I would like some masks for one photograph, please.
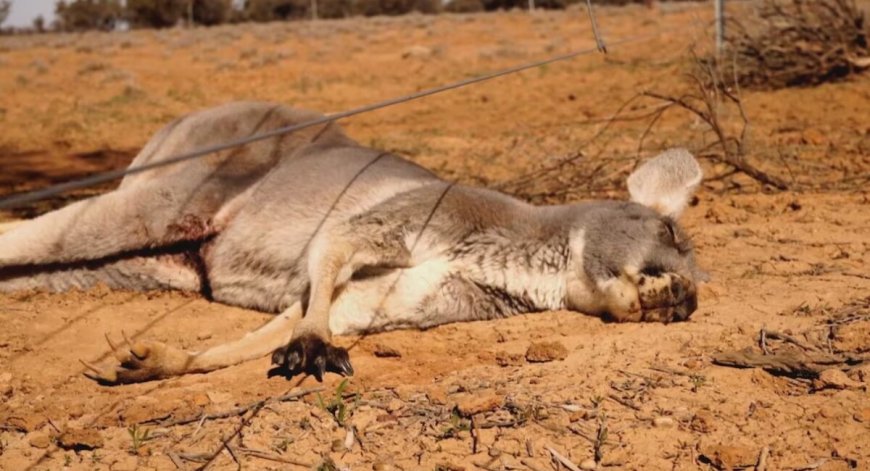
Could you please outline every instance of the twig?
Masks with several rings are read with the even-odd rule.
[[[176,467],[177,469],[184,470],[185,468],[184,464],[178,454],[170,450],[166,453],[167,455]]]
[[[767,467],[767,460],[769,456],[770,451],[768,446],[764,446],[761,450],[759,454],[755,468],[755,471],[766,471]]]
[[[263,407],[267,401],[260,401],[260,403],[252,408],[250,408],[251,413],[247,418],[243,417],[240,421],[239,425],[234,429],[234,431],[225,437],[217,448],[208,458],[203,465],[197,468],[197,471],[203,471],[209,467],[214,462],[224,449],[230,452],[232,457],[241,468],[241,464],[229,448],[229,442],[239,435],[242,432],[243,428],[250,424],[253,419]]]
[[[261,450],[242,447],[240,447],[236,450],[246,455],[265,460],[289,464],[310,469],[314,467],[314,465],[310,463],[295,460],[287,458]]]
[[[160,422],[156,422],[151,420],[140,422],[140,424],[144,424],[157,423],[161,426],[168,427],[179,425],[183,425],[199,421],[201,423],[207,420],[212,420],[232,417],[242,415],[252,409],[258,409],[268,404],[295,400],[306,395],[323,391],[324,387],[319,386],[308,388],[298,391],[285,394],[281,396],[268,398],[222,412],[207,414],[200,414],[196,416]]]
[[[557,461],[562,465],[569,469],[571,471],[581,471],[579,467],[563,456],[557,452],[550,446],[544,446],[551,455],[553,459]]]
[[[765,339],[781,340],[797,346],[805,351],[818,351],[818,349],[812,346],[808,345],[789,335],[781,332],[770,330],[762,328],[760,332],[760,341],[765,347],[762,347],[766,354],[770,354],[766,349],[766,344]]]
[[[224,450],[226,450],[232,459],[236,464],[237,466],[237,470],[240,471],[242,467],[241,463],[231,445],[227,442],[224,447]]]
[[[614,394],[609,394],[608,398],[628,408],[632,409],[636,411],[641,411],[641,408],[632,402],[628,400],[619,397]]]

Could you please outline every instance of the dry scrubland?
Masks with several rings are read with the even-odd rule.
[[[866,76],[815,88],[743,93],[751,123],[749,162],[791,184],[788,191],[773,191],[707,157],[703,161],[709,178],[683,222],[694,237],[701,263],[712,273],[692,322],[674,325],[612,325],[577,313],[559,312],[338,340],[350,349],[357,374],[337,399],[338,377],[326,379],[322,406],[313,393],[300,401],[274,402],[228,418],[173,424],[181,419],[225,411],[301,387],[317,386],[313,379],[266,378],[267,359],[208,374],[122,387],[101,387],[82,377],[78,358],[109,362],[103,332],[148,338],[196,349],[233,339],[268,320],[268,315],[209,303],[191,294],[107,292],[0,295],[0,469],[195,469],[226,441],[229,450],[215,456],[211,469],[281,469],[303,469],[330,460],[349,469],[553,469],[548,446],[572,462],[610,469],[700,469],[754,466],[761,456],[768,469],[867,469],[870,464],[870,368],[854,368],[844,377],[815,380],[776,376],[759,369],[734,369],[711,364],[713,354],[756,346],[761,328],[790,334],[795,343],[768,337],[767,348],[778,353],[800,349],[866,356],[870,348],[870,259],[870,126],[870,90]],[[547,55],[593,45],[582,10],[561,12],[513,13],[246,25],[208,29],[0,38],[0,191],[7,193],[124,165],[154,131],[182,113],[235,99],[274,100],[326,111],[335,111]],[[609,57],[589,56],[349,120],[344,127],[361,142],[401,153],[452,180],[502,188],[539,202],[626,196],[621,182],[632,166],[648,119],[627,119],[605,126],[620,105],[644,88],[675,94],[682,88],[688,44],[706,44],[710,35],[700,27],[613,49]],[[601,8],[599,21],[609,39],[649,33],[669,25],[688,27],[709,19],[709,10],[653,12],[640,8]],[[701,122],[675,109],[666,113],[644,140],[643,156],[671,144],[701,149],[712,139]],[[564,347],[565,359],[533,364],[524,357],[535,342],[554,342]],[[643,116],[660,103],[640,99],[622,110],[625,117]],[[29,216],[63,202],[54,200],[2,218]],[[581,150],[584,154],[550,174],[532,173],[553,165]]]

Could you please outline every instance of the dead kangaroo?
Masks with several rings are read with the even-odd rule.
[[[158,342],[140,341],[115,349],[119,364],[108,369],[89,365],[93,378],[105,383],[132,383],[218,369],[273,353],[273,362],[287,374],[310,373],[320,379],[327,371],[353,375],[347,350],[331,345],[332,335],[430,327],[451,322],[492,319],[536,311],[571,309],[623,322],[687,320],[697,306],[696,284],[703,275],[696,265],[690,241],[675,222],[703,176],[695,159],[686,150],[669,150],[638,168],[627,180],[632,201],[601,201],[559,206],[536,207],[498,192],[448,183],[423,168],[390,153],[359,146],[332,123],[124,178],[116,190],[40,216],[0,236],[0,291],[35,289],[56,291],[105,284],[112,288],[137,290],[174,289],[199,292],[220,303],[279,313],[274,320],[240,339],[199,352],[187,352]],[[245,102],[226,105],[180,118],[157,133],[131,164],[142,165],[203,147],[310,120],[322,115],[274,104]]]

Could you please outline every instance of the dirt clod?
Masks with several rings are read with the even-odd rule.
[[[824,389],[828,388],[837,389],[842,389],[859,388],[864,387],[862,383],[852,380],[842,371],[838,369],[829,369],[820,373],[818,379],[814,383],[814,387],[817,389]]]
[[[550,342],[544,341],[542,342],[535,342],[530,345],[526,353],[525,357],[528,362],[536,363],[543,362],[549,362],[557,360],[564,360],[568,355],[568,350],[563,344],[557,341],[552,341]]]
[[[710,464],[718,469],[728,470],[753,466],[756,464],[757,452],[751,448],[737,445],[728,445],[720,443],[705,443],[703,442],[699,444],[698,449],[702,460]]]
[[[37,434],[29,439],[29,444],[35,448],[44,449],[51,445],[51,441],[48,435],[44,434]]]
[[[383,358],[400,358],[402,355],[400,351],[394,347],[386,344],[381,343],[377,343],[374,348],[373,352],[376,357]]]
[[[495,360],[498,365],[502,367],[516,366],[520,366],[524,363],[522,354],[512,354],[505,351],[498,351],[495,355]]]
[[[690,429],[700,433],[709,433],[716,430],[715,419],[709,411],[703,410],[699,410],[692,418],[690,424]]]
[[[72,450],[90,450],[103,447],[104,443],[103,438],[96,429],[66,429],[58,438],[58,445],[62,448]]]
[[[503,402],[503,398],[493,393],[486,393],[479,395],[468,395],[457,400],[456,408],[464,416],[471,416],[479,413],[492,411],[502,406]]]

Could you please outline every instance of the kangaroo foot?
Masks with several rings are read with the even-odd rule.
[[[346,349],[334,346],[314,334],[304,334],[292,340],[287,346],[274,351],[272,358],[272,362],[277,368],[285,371],[291,376],[300,373],[312,374],[320,382],[327,371],[346,376],[352,376],[354,372]]]
[[[125,336],[125,342],[120,347],[113,343],[107,334],[106,339],[118,363],[116,367],[102,368],[80,359],[87,370],[84,374],[88,377],[104,385],[111,385],[135,383],[166,378],[183,374],[189,364],[191,356],[188,352],[172,347],[160,342],[150,341],[139,341],[132,343]]]

